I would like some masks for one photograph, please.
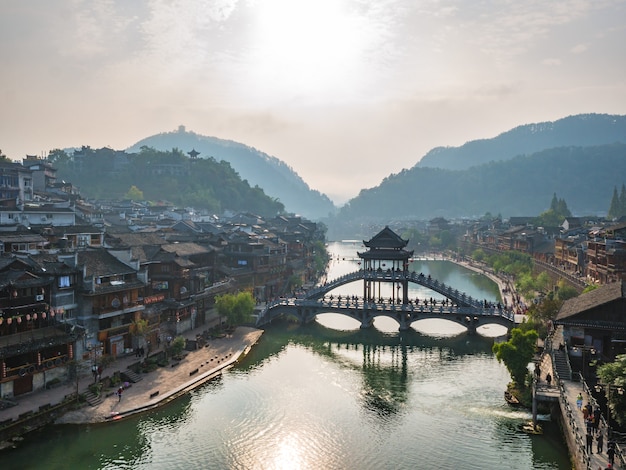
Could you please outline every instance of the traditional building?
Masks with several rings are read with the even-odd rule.
[[[82,293],[78,321],[86,328],[88,343],[88,347],[102,348],[102,353],[114,356],[124,353],[134,347],[130,328],[132,323],[142,318],[142,313],[145,308],[143,302],[145,283],[139,279],[137,270],[124,263],[103,249],[79,251],[77,255],[78,268],[82,269]]]
[[[407,277],[409,261],[414,252],[404,249],[409,241],[403,239],[387,226],[369,241],[362,242],[369,250],[365,252],[357,252],[358,256],[363,260],[363,269],[367,271],[388,272],[390,276],[389,281],[382,281],[391,284],[392,288],[391,297],[392,302],[408,304],[408,282]],[[364,282],[364,300],[369,301],[375,301],[382,297],[381,280],[366,280]],[[401,273],[406,276],[391,276],[395,273]]]
[[[591,358],[598,359],[603,362],[612,362],[617,355],[626,353],[626,283],[621,281],[603,286],[574,298],[565,301],[558,313],[554,323],[563,327],[563,334],[570,357],[574,361],[582,361],[581,372],[585,372],[586,366]]]
[[[9,397],[21,395],[45,387],[48,382],[56,378],[64,377],[66,373],[65,363],[74,358],[77,333],[70,325],[59,321],[56,311],[50,308],[51,292],[54,277],[27,258],[3,257],[0,260],[0,398]]]

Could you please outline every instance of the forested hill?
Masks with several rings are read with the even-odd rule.
[[[300,214],[311,219],[317,219],[327,216],[335,211],[335,206],[327,196],[310,188],[294,170],[280,160],[241,143],[204,136],[186,130],[182,125],[177,131],[158,134],[144,139],[129,148],[128,152],[138,152],[141,147],[145,146],[164,151],[176,148],[186,153],[193,150],[200,152],[198,158],[214,158],[218,161],[227,161],[239,175],[253,186],[259,186],[271,197],[277,199],[284,204],[287,211]]]
[[[424,220],[439,216],[448,218],[481,216],[488,212],[506,217],[515,216],[535,216],[546,210],[555,193],[566,201],[569,208],[576,215],[606,214],[609,208],[614,188],[620,188],[626,181],[626,143],[590,147],[564,147],[545,150],[529,156],[520,156],[508,161],[492,162],[461,171],[415,167],[387,177],[379,186],[361,191],[357,197],[348,202],[328,224],[346,225],[367,220],[381,222],[404,219]]]
[[[96,150],[84,146],[82,149],[70,154],[58,149],[50,153],[49,159],[57,169],[57,179],[69,181],[78,186],[83,197],[110,199],[132,198],[153,201],[165,200],[179,205],[205,209],[218,214],[225,210],[247,211],[264,216],[273,216],[283,211],[284,207],[282,203],[266,195],[262,189],[242,180],[229,164],[224,161],[218,162],[213,158],[193,160],[178,150],[164,152],[145,147],[137,154],[132,154],[107,148]]]
[[[508,160],[520,155],[529,155],[545,149],[567,146],[579,146],[583,147],[610,144],[618,142],[626,143],[626,116],[601,114],[582,114],[564,118],[557,121],[523,125],[501,134],[494,138],[471,141],[459,147],[439,147],[429,151],[415,166],[457,170],[462,170],[492,161]]]

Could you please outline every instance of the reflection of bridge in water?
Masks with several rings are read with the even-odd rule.
[[[257,319],[257,325],[262,326],[279,317],[293,317],[302,323],[312,322],[319,313],[337,313],[345,315],[361,323],[361,328],[370,327],[377,316],[393,318],[399,325],[400,330],[407,330],[413,322],[425,319],[443,319],[455,322],[467,328],[470,333],[474,333],[477,327],[488,324],[498,324],[509,328],[514,325],[514,311],[500,304],[487,303],[483,300],[474,299],[470,296],[429,276],[405,271],[360,270],[343,276],[309,291],[302,298],[282,298],[267,304]],[[408,286],[409,282],[423,286],[446,297],[445,301],[433,302],[416,299],[405,299],[401,296],[387,298],[367,296],[333,295],[331,291],[340,286],[362,280],[367,284],[374,282],[394,283],[401,286]]]

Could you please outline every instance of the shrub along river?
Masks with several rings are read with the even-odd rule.
[[[325,313],[313,324],[302,326],[286,322],[272,324],[246,358],[218,379],[153,413],[111,424],[83,426],[50,426],[28,436],[18,448],[2,455],[2,469],[191,469],[532,469],[570,469],[567,449],[556,423],[540,416],[545,433],[536,437],[522,433],[518,426],[531,418],[528,411],[509,408],[502,395],[510,379],[504,366],[492,354],[493,337],[504,332],[495,325],[479,330],[483,335],[467,336],[459,325],[443,321],[424,321],[413,324],[414,329],[400,333],[392,320],[377,320],[373,329],[363,331],[348,317]],[[414,261],[412,268],[478,298],[499,301],[498,287],[486,278],[447,261]],[[328,280],[357,269],[356,250],[363,248],[353,242],[329,244],[333,259],[329,266]],[[439,295],[415,285],[410,297],[442,299]],[[360,295],[363,286],[359,283],[340,287],[337,293]]]

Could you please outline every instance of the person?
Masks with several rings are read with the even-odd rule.
[[[117,393],[118,397],[118,402],[122,401],[121,400],[122,395],[123,391],[123,387],[120,386],[118,389]]]
[[[582,395],[580,392],[577,397],[576,404],[577,404],[577,408],[580,410],[582,409],[583,399]]]
[[[601,415],[601,411],[599,407],[597,405],[594,409],[593,413],[594,425],[594,430],[596,433],[598,432]]]
[[[551,385],[552,377],[550,373],[548,373],[546,377],[546,381],[549,387]]]
[[[597,445],[597,452],[598,454],[602,453],[603,449],[603,433],[601,432],[599,433],[598,434],[596,439]]]
[[[593,436],[591,433],[587,433],[586,436],[586,449],[589,454],[593,454]]]
[[[611,465],[612,466],[614,462],[615,450],[614,446],[610,445],[612,444],[610,442],[607,451],[607,456],[609,461],[609,465]]]

